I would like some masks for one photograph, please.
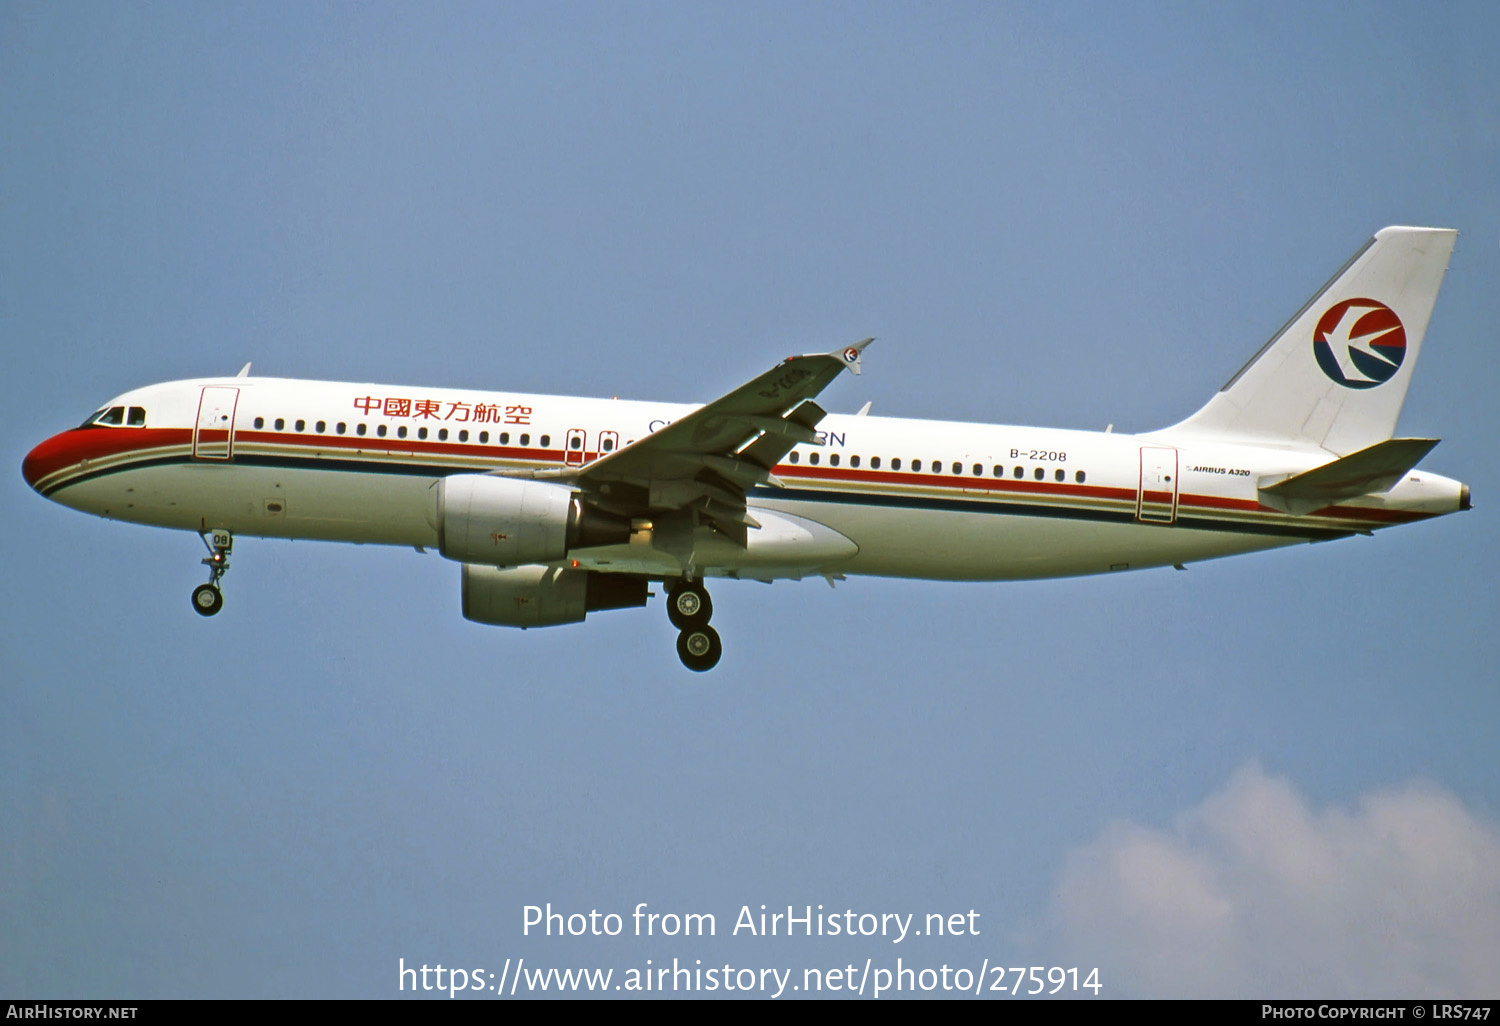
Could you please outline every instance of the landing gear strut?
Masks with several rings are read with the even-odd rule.
[[[719,635],[708,623],[712,610],[712,603],[701,583],[684,579],[678,582],[669,590],[667,602],[669,619],[680,631],[677,643],[677,651],[680,659],[687,668],[696,672],[708,671],[718,663],[722,654],[722,645]]]
[[[205,617],[214,615],[222,608],[223,598],[218,583],[230,566],[228,556],[232,550],[233,539],[230,531],[220,529],[200,534],[211,554],[201,562],[210,569],[210,581],[194,589],[191,601],[195,611]]]

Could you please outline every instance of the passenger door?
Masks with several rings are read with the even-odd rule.
[[[234,419],[239,392],[239,388],[222,386],[205,386],[202,391],[193,438],[193,456],[198,459],[227,461],[232,459],[233,451]]]
[[[1178,451],[1174,448],[1142,447],[1140,451],[1140,477],[1138,495],[1137,519],[1146,522],[1171,524],[1175,521],[1178,495]]]

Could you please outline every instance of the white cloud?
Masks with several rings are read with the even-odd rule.
[[[1287,780],[1270,777],[1255,763],[1239,770],[1223,789],[1181,815],[1169,830],[1119,822],[1068,856],[1051,911],[1049,929],[1072,964],[1098,965],[1108,993],[1120,996],[1475,998],[1500,995],[1500,830],[1443,789],[1423,782],[1366,794],[1354,808],[1314,810]]]

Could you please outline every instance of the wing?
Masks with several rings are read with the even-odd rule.
[[[797,443],[816,441],[815,427],[826,413],[813,399],[845,369],[859,374],[862,350],[874,339],[866,339],[836,352],[792,357],[735,390],[623,448],[584,467],[537,474],[574,483],[588,495],[590,504],[623,516],[642,517],[673,511],[693,511],[743,548],[749,528],[759,526],[746,510],[746,493],[760,483],[780,484],[770,471]]]

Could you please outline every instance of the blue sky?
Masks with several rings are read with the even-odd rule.
[[[405,964],[643,967],[647,958],[749,966],[1098,965],[1106,995],[1494,995],[1500,982],[1500,818],[1494,520],[1497,371],[1487,360],[1500,312],[1500,60],[1491,5],[970,4],[126,5],[0,4],[0,302],[8,531],[0,638],[0,994],[26,997],[393,996]],[[1366,538],[1106,579],[971,585],[865,579],[716,587],[724,663],[704,678],[679,667],[661,605],[524,635],[463,621],[456,564],[402,550],[244,539],[237,547],[223,615],[205,622],[188,609],[202,547],[194,536],[88,518],[38,498],[18,475],[25,451],[131,386],[238,370],[285,376],[691,401],[709,400],[786,356],[876,335],[862,375],[824,393],[830,410],[1133,431],[1170,424],[1198,407],[1373,231],[1401,222],[1461,230],[1400,429],[1445,440],[1423,464],[1473,486],[1473,512]],[[882,913],[980,912],[980,936],[889,940],[729,936],[738,909],[762,904]],[[524,906],[715,913],[719,935],[695,940],[522,936]]]

